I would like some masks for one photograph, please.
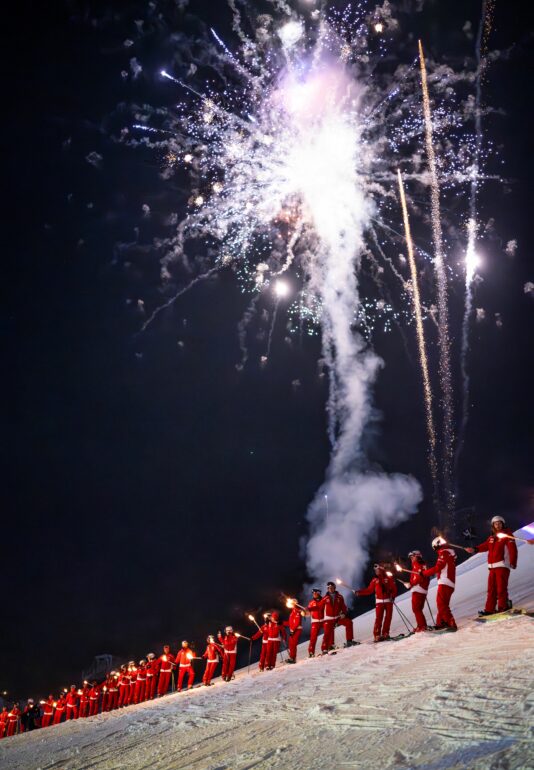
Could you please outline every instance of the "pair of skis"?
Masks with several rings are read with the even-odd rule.
[[[521,608],[510,608],[510,609],[488,615],[480,616],[474,619],[477,622],[485,623],[508,619],[515,617],[527,617],[534,618],[534,611]]]

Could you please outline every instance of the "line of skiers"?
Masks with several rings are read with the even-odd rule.
[[[258,628],[250,638],[235,631],[228,625],[222,633],[207,636],[205,653],[197,657],[193,646],[184,640],[175,656],[167,644],[158,658],[151,652],[137,664],[133,660],[110,673],[102,683],[84,681],[81,689],[73,685],[57,698],[52,695],[38,705],[30,698],[23,711],[16,703],[9,711],[6,706],[0,714],[0,738],[66,721],[95,715],[162,696],[176,688],[179,692],[193,687],[195,675],[193,660],[205,660],[206,665],[202,680],[203,686],[210,686],[218,665],[222,662],[221,679],[229,683],[234,675],[239,640],[261,640],[259,671],[271,670],[275,668],[282,641],[286,644],[288,652],[287,663],[296,664],[298,646],[303,627],[303,617],[309,617],[311,621],[308,656],[315,657],[319,631],[323,632],[321,654],[328,654],[334,647],[334,632],[336,627],[345,627],[345,648],[358,644],[353,638],[353,622],[348,616],[348,607],[334,582],[328,582],[325,596],[319,588],[312,589],[312,597],[306,607],[289,598],[286,605],[292,609],[288,619],[282,622],[277,611],[265,613],[261,627],[252,615],[247,616]],[[411,604],[415,622],[414,632],[458,630],[449,604],[455,588],[456,554],[453,547],[439,535],[431,542],[437,557],[435,565],[428,568],[419,549],[409,552],[410,570],[395,563],[394,570],[410,573],[409,581],[402,581],[384,564],[374,564],[375,575],[366,588],[352,590],[356,598],[375,594],[374,642],[389,641],[394,602],[397,592],[396,579],[411,591]],[[510,529],[506,529],[503,517],[495,516],[491,521],[491,535],[475,548],[464,548],[468,553],[487,552],[489,573],[486,604],[480,615],[509,610],[508,585],[510,570],[517,566],[517,548]],[[430,579],[437,575],[437,617],[434,627],[428,626],[424,611]],[[345,585],[339,578],[336,583]]]

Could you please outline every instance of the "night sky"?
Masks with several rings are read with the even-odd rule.
[[[325,411],[328,379],[318,377],[319,338],[287,347],[283,320],[275,329],[271,360],[265,369],[257,364],[266,342],[250,342],[251,364],[240,373],[237,325],[249,301],[230,271],[196,288],[142,338],[137,334],[143,319],[134,310],[138,296],[157,301],[158,262],[147,252],[145,269],[126,270],[116,244],[131,242],[137,225],[146,244],[159,232],[141,224],[141,206],[170,200],[156,156],[112,143],[110,133],[121,122],[119,102],[169,103],[169,91],[155,75],[165,63],[164,33],[126,50],[123,40],[133,37],[143,4],[59,2],[23,5],[9,23],[10,50],[4,119],[7,176],[1,304],[3,379],[2,631],[0,635],[0,688],[23,697],[45,694],[76,681],[95,654],[109,652],[127,660],[186,638],[202,646],[205,636],[230,622],[247,634],[243,613],[277,606],[279,590],[296,593],[306,578],[298,544],[306,532],[305,512],[323,478],[329,455]],[[491,163],[507,181],[486,183],[480,198],[480,221],[495,220],[479,244],[484,260],[474,305],[486,309],[486,320],[473,328],[470,359],[472,408],[460,470],[460,507],[474,506],[471,522],[483,535],[490,515],[503,512],[512,528],[534,519],[533,333],[534,297],[523,292],[524,283],[534,281],[531,136],[534,116],[529,81],[533,56],[527,20],[512,3],[497,3],[489,48],[511,51],[492,66],[484,83],[483,101],[503,111],[485,121],[485,134],[501,151]],[[388,470],[414,474],[424,484],[426,496],[418,514],[396,530],[382,533],[371,559],[420,547],[430,557],[429,541],[436,516],[431,507],[421,391],[413,327],[407,329],[410,359],[397,332],[378,334],[373,343],[386,362],[374,392],[382,420],[370,446],[371,457]],[[480,2],[452,3],[441,0],[414,17],[414,27],[434,56],[473,53],[461,29],[467,19],[478,25]],[[226,3],[191,1],[187,11],[216,26],[234,46]],[[455,368],[463,297],[458,283],[450,298]],[[140,83],[125,84],[119,74],[134,54],[144,66]],[[177,30],[198,25],[176,10],[167,16]],[[84,159],[94,150],[104,157],[99,169]],[[515,238],[519,244],[514,258],[505,255],[505,244]]]

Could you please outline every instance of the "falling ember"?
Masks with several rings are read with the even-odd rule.
[[[438,471],[436,459],[436,440],[433,416],[433,400],[430,380],[422,314],[417,271],[414,254],[414,249],[404,187],[400,168],[397,173],[407,249],[411,277],[413,305],[416,322],[416,331],[422,377],[426,417],[426,423],[429,445],[428,458],[433,485],[435,505],[439,505],[438,478]]]
[[[394,566],[396,570],[396,571],[400,572],[402,571],[402,567],[397,563],[395,563]]]
[[[433,129],[425,59],[421,40],[418,41],[425,129],[425,142],[431,181],[431,213],[434,248],[434,266],[436,278],[438,299],[438,324],[440,359],[439,367],[442,390],[443,422],[443,480],[448,512],[452,511],[454,504],[454,495],[452,487],[452,463],[454,451],[453,404],[453,393],[450,363],[450,343],[449,334],[447,277],[445,268],[440,206],[440,194],[436,158],[433,141]]]

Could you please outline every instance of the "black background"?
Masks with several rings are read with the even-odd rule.
[[[96,653],[109,652],[128,659],[188,637],[200,646],[205,635],[230,622],[247,634],[243,612],[276,605],[280,588],[296,593],[306,577],[298,543],[306,531],[305,511],[323,477],[329,455],[324,408],[327,382],[317,376],[318,339],[287,348],[282,322],[275,331],[271,362],[263,370],[257,363],[264,346],[252,342],[250,366],[239,374],[236,326],[248,301],[230,273],[196,288],[141,343],[135,334],[141,323],[126,300],[136,297],[130,280],[114,257],[117,242],[131,240],[143,203],[158,201],[158,163],[147,153],[136,153],[110,143],[104,119],[127,94],[119,74],[135,51],[123,49],[122,40],[134,35],[135,4],[58,3],[24,3],[10,20],[4,123],[7,178],[2,283],[3,409],[2,599],[0,646],[0,688],[25,698],[69,685]],[[504,110],[486,121],[485,132],[500,147],[504,184],[489,181],[481,195],[481,221],[495,218],[494,236],[483,241],[484,266],[475,304],[487,310],[487,321],[474,327],[471,347],[472,407],[461,467],[461,506],[475,506],[473,521],[482,533],[491,514],[504,512],[513,527],[534,519],[533,427],[532,423],[534,300],[522,292],[525,281],[534,281],[532,218],[529,191],[532,174],[529,22],[518,3],[497,4],[489,47],[512,50],[510,57],[493,65],[484,84],[484,101]],[[378,378],[375,401],[382,414],[381,433],[372,450],[385,469],[413,473],[428,487],[423,416],[418,373],[395,332],[375,340],[387,365]],[[467,44],[461,30],[466,18],[478,25],[479,3],[443,3],[431,3],[414,20],[434,56]],[[427,500],[418,515],[394,531],[383,533],[373,557],[417,546],[427,550],[435,515]],[[229,13],[223,3],[192,2],[189,8],[231,40]],[[169,95],[154,74],[166,61],[151,47],[138,56],[149,73],[145,92],[164,103]],[[458,286],[452,297],[454,360],[457,365],[462,296]],[[100,171],[83,160],[94,149],[105,157]],[[520,246],[513,260],[504,254],[504,244],[514,237]],[[493,322],[496,312],[502,314],[502,329]]]

